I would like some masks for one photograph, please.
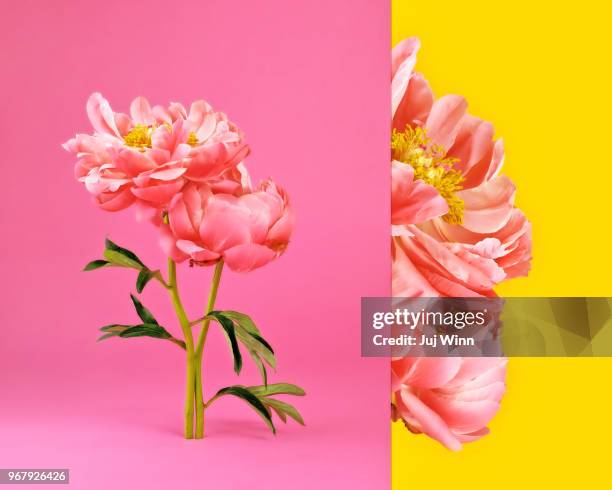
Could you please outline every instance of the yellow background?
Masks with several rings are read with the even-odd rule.
[[[505,172],[518,184],[517,203],[533,222],[533,268],[528,278],[509,281],[497,290],[503,296],[612,296],[611,222],[612,166],[609,146],[612,142],[612,77],[610,68],[612,3],[600,1],[563,2],[417,1],[392,1],[392,45],[406,37],[417,36],[423,41],[416,68],[428,79],[437,97],[450,92],[466,96],[471,113],[494,123],[498,137],[504,137],[506,152]],[[424,435],[413,436],[399,423],[393,424],[392,469],[394,490],[413,488],[532,488],[609,487],[611,479],[609,456],[612,437],[612,359],[513,359],[509,362],[508,389],[500,411],[490,426],[492,433],[480,441],[466,445],[460,453],[452,453]]]

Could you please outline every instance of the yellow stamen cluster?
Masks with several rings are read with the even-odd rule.
[[[425,129],[418,127],[413,128],[409,126],[402,132],[393,129],[391,146],[393,159],[409,165],[414,169],[414,177],[436,188],[440,194],[446,201],[449,207],[449,211],[442,219],[451,224],[463,224],[464,201],[456,196],[455,192],[462,189],[462,183],[465,179],[459,171],[453,169],[453,165],[459,160],[447,156],[444,148],[431,144]]]
[[[194,132],[190,132],[188,136],[187,143],[188,144],[193,147],[197,145],[199,143],[197,137],[197,136]]]
[[[130,132],[124,136],[124,141],[127,146],[134,147],[143,150],[152,146],[151,139],[152,128],[148,126],[141,124],[136,124]]]

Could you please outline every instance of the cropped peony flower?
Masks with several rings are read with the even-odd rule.
[[[503,140],[494,140],[494,126],[467,113],[467,103],[463,97],[450,95],[435,99],[427,81],[414,70],[419,43],[418,39],[410,38],[400,43],[392,52],[392,135],[393,294],[397,296],[493,296],[492,288],[502,280],[527,274],[531,257],[531,227],[523,213],[514,206],[515,188],[511,180],[499,173],[504,157]]]
[[[216,112],[203,100],[192,103],[189,114],[181,104],[173,103],[167,108],[159,106],[152,107],[144,97],[137,97],[130,105],[130,115],[114,112],[100,93],[93,93],[87,101],[87,113],[95,133],[91,135],[79,134],[64,144],[64,148],[76,156],[75,176],[83,183],[101,208],[110,211],[117,211],[125,208],[136,202],[154,208],[165,208],[175,194],[189,181],[203,182],[218,178],[243,160],[249,151],[238,128],[227,120],[224,114]]]
[[[489,432],[487,425],[499,409],[500,401],[505,391],[505,381],[507,360],[503,358],[418,358],[410,357],[392,361],[392,389],[395,401],[395,418],[402,420],[410,430],[416,433],[423,433],[435,439],[451,450],[460,450],[462,442],[470,442],[478,439]]]
[[[172,199],[168,209],[168,224],[161,225],[161,235],[160,244],[165,253],[178,263],[190,258],[191,264],[202,265],[211,265],[222,259],[233,271],[246,272],[261,267],[282,254],[287,247],[294,225],[293,211],[290,206],[287,194],[269,179],[261,183],[258,189],[249,192],[243,186],[241,191],[237,193],[218,192],[218,182],[212,185],[190,183]]]

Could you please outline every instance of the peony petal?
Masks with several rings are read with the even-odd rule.
[[[160,246],[165,254],[169,257],[176,262],[182,262],[190,257],[176,247],[176,240],[170,229],[168,225],[163,222],[160,226],[160,235],[159,242]]]
[[[414,171],[411,166],[394,160],[392,164],[392,209],[391,220],[393,225],[400,225],[417,224],[447,213],[449,209],[448,205],[438,192],[436,188],[419,180],[414,181]]]
[[[169,224],[175,237],[179,239],[197,241],[199,237],[198,230],[191,218],[190,210],[185,201],[185,193],[183,192],[173,197],[169,206],[168,211]],[[201,207],[201,203],[199,203],[199,207]]]
[[[130,148],[125,148],[119,152],[116,158],[116,163],[117,167],[128,175],[128,176],[135,177],[142,173],[156,168],[155,162],[149,158],[146,154]]]
[[[86,106],[86,111],[93,128],[99,133],[104,133],[119,137],[122,137],[116,125],[114,114],[108,102],[101,94],[96,92],[91,95],[88,100]]]
[[[450,450],[457,451],[461,449],[461,444],[445,422],[438,414],[407,389],[402,389],[396,400],[400,415],[404,412],[408,412],[410,416],[418,420],[421,431],[430,437],[438,441]]]
[[[416,359],[413,363],[409,371],[405,373],[401,379],[402,383],[412,388],[426,388],[426,389],[439,387],[444,385],[454,378],[461,366],[461,359],[456,357],[436,358],[421,357]]]
[[[155,123],[155,118],[152,111],[151,107],[148,101],[145,97],[139,96],[134,99],[131,103],[130,108],[130,112],[131,116],[135,123],[150,126]]]
[[[95,201],[102,210],[114,212],[125,209],[131,205],[136,200],[130,191],[130,187],[118,192],[109,194],[100,194],[94,198]]]
[[[167,203],[180,191],[184,184],[184,180],[178,180],[170,183],[150,186],[146,187],[136,187],[132,188],[133,194],[140,199],[158,205],[163,205]]]
[[[203,248],[188,240],[177,240],[176,244],[177,248],[188,255],[194,260],[200,262],[209,262],[217,259],[221,256],[218,253],[212,252]]]
[[[494,233],[501,229],[510,219],[514,206],[515,186],[507,176],[499,176],[474,188],[460,191],[456,195],[464,201],[464,214],[463,227],[475,233],[488,234]]]
[[[427,135],[431,140],[433,144],[438,145],[447,150],[453,145],[460,127],[460,124],[465,114],[467,107],[467,103],[464,98],[456,95],[447,95],[438,99],[434,102],[426,122],[425,127],[427,131]]]
[[[392,82],[391,87],[392,115],[394,115],[398,106],[406,91],[416,63],[416,55],[420,47],[420,41],[415,37],[404,40],[394,47],[392,51]]]
[[[253,244],[243,244],[227,249],[224,254],[224,259],[230,269],[236,272],[248,272],[265,265],[276,257],[277,253],[271,249],[263,245]]]
[[[420,126],[424,124],[432,108],[434,101],[433,93],[428,83],[421,74],[415,73],[411,78],[403,96],[394,114],[392,128],[403,132],[407,126]]]

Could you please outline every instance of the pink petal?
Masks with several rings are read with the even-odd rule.
[[[136,187],[132,188],[133,194],[140,199],[154,204],[161,205],[168,203],[172,198],[176,194],[180,191],[184,184],[184,181],[179,180],[167,184],[163,184],[140,188]]]
[[[441,443],[449,449],[455,451],[460,450],[462,446],[443,419],[416,396],[408,390],[402,389],[397,400],[398,409],[400,413],[407,412],[418,421],[422,432]]]
[[[428,83],[421,74],[415,73],[412,76],[401,100],[394,114],[392,127],[400,131],[404,131],[407,126],[423,125],[427,118],[430,112],[434,102],[434,96]]]
[[[224,254],[224,259],[230,269],[236,272],[246,272],[251,271],[266,264],[275,258],[278,255],[273,250],[263,245],[253,244],[243,244],[227,249]]]
[[[514,206],[515,186],[507,176],[499,176],[474,188],[457,192],[457,196],[464,201],[464,218],[463,227],[473,232],[490,234],[500,230],[510,219]]]
[[[460,368],[461,364],[460,358],[453,357],[441,358],[434,358],[422,357],[415,360],[411,368],[401,379],[402,383],[413,388],[434,388],[445,385],[449,381],[456,375]]]
[[[148,101],[145,97],[140,96],[135,98],[132,102],[130,106],[130,112],[131,116],[135,123],[142,124],[148,126],[154,125],[155,119],[151,107]]]
[[[456,95],[446,95],[436,100],[433,104],[425,126],[427,130],[427,136],[431,139],[433,144],[439,145],[448,150],[454,142],[460,127],[460,123],[465,114],[467,107],[467,103],[464,98]]]
[[[401,42],[392,49],[392,81],[391,88],[392,110],[392,115],[394,115],[399,104],[403,97],[410,80],[416,61],[416,54],[420,46],[420,41],[416,38],[410,38]]]
[[[135,199],[130,191],[130,187],[116,193],[108,194],[101,194],[95,197],[95,201],[101,209],[113,212],[125,209],[133,203]]]
[[[164,223],[160,224],[160,235],[159,242],[160,246],[165,254],[176,262],[182,262],[190,257],[176,247],[176,240],[171,231],[169,226]]]
[[[86,111],[93,128],[99,133],[103,133],[121,137],[121,135],[116,125],[114,114],[108,102],[101,94],[96,92],[91,95],[88,100],[86,106]]]
[[[411,166],[394,160],[392,164],[392,213],[391,218],[392,224],[397,225],[417,224],[447,213],[449,209],[445,199],[441,197],[436,188],[419,180],[414,181],[414,171]]]
[[[199,230],[200,240],[209,250],[220,252],[240,244],[249,243],[251,240],[251,232],[250,228],[251,220],[251,214],[248,208],[241,203],[237,197],[225,195],[217,195],[209,198],[206,207],[204,216]]]
[[[176,245],[178,249],[190,256],[193,260],[201,262],[208,262],[216,259],[220,257],[219,253],[212,252],[203,248],[188,240],[177,240]]]
[[[184,198],[185,193],[180,193],[173,197],[168,210],[169,221],[173,234],[179,239],[198,241],[199,236],[197,227],[195,226],[190,214],[190,209],[188,208]]]
[[[493,150],[493,142],[494,130],[492,124],[475,117],[466,114],[461,121],[456,138],[452,147],[447,149],[447,155],[460,159],[453,167],[465,175],[475,166],[483,162],[490,162]],[[473,187],[464,183],[464,188]]]
[[[499,403],[493,400],[486,399],[466,402],[455,399],[451,397],[441,395],[431,391],[423,391],[418,393],[421,401],[438,414],[451,429],[463,432],[470,432],[478,430],[486,426],[497,412],[499,408]]]
[[[117,167],[130,176],[133,177],[137,176],[142,173],[156,168],[156,164],[146,154],[130,148],[126,148],[119,152],[116,158],[116,163]]]

